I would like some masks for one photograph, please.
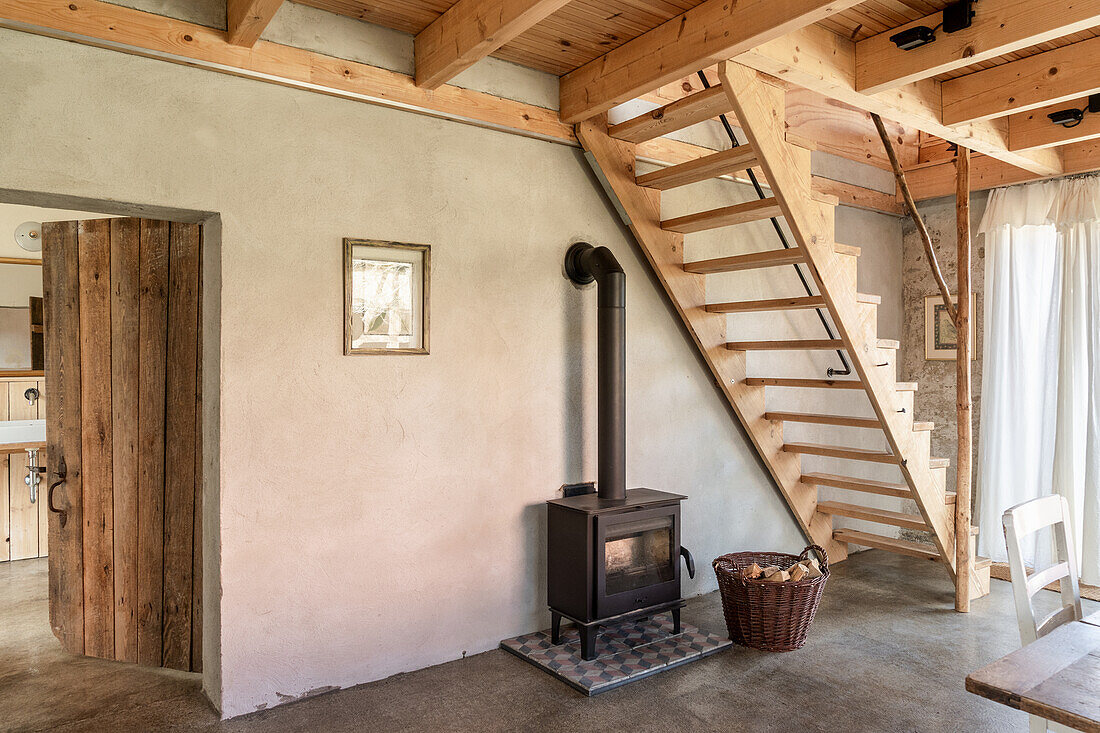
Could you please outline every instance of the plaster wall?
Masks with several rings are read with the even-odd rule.
[[[799,549],[805,544],[794,522],[577,149],[0,29],[0,96],[15,102],[0,109],[0,188],[209,212],[218,247],[207,252],[207,296],[220,304],[220,319],[205,324],[204,346],[221,368],[208,373],[203,403],[220,401],[220,424],[205,436],[207,472],[220,480],[214,529],[221,593],[207,591],[206,688],[226,717],[493,648],[501,638],[545,626],[544,505],[562,483],[595,479],[595,291],[575,288],[561,274],[561,258],[570,242],[582,239],[613,248],[628,277],[628,482],[686,493],[684,539],[700,560],[700,575],[683,586],[688,596],[715,588],[707,559],[745,547]],[[432,244],[432,353],[428,356],[344,357],[341,342],[341,238],[348,236]],[[891,217],[841,210],[837,238],[865,247],[861,286],[872,292],[897,292],[899,224]],[[719,183],[668,205],[710,208],[748,196],[737,184]],[[768,284],[730,282],[712,295],[752,298]],[[737,248],[775,246],[766,228],[726,242]],[[751,362],[753,373],[800,367],[795,361]],[[896,316],[884,307],[883,337],[897,332]],[[765,327],[750,321],[730,329],[744,335]],[[696,254],[722,242],[691,242]]]

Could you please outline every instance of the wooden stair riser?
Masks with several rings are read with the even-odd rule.
[[[912,390],[899,390],[895,389],[895,405],[896,409],[905,411],[898,413],[901,424],[908,424],[910,427],[915,419],[915,400],[916,392]]]
[[[899,404],[893,375],[889,370],[876,368],[876,330],[861,324],[855,298],[856,278],[854,258],[846,258],[834,252],[833,211],[811,200],[809,178],[798,173],[798,154],[784,140],[783,117],[776,117],[775,110],[782,105],[782,94],[761,83],[757,74],[732,62],[722,62],[718,72],[749,143],[758,151],[763,169],[796,244],[805,250],[808,271],[829,304],[831,316],[841,338],[850,344],[849,353],[856,375],[865,382],[872,407],[884,424],[884,433],[891,452],[901,459],[901,472],[927,525],[931,528],[937,551],[954,579],[954,518],[935,489],[926,455],[920,455],[920,446],[914,437],[928,434],[911,431],[912,417],[898,412]]]
[[[836,253],[832,259],[835,261],[835,275],[838,283],[843,285],[844,294],[834,294],[834,297],[843,297],[851,303],[853,311],[855,310],[854,294],[858,287],[858,256]]]
[[[683,258],[683,235],[661,228],[660,192],[636,186],[634,145],[607,137],[606,117],[601,115],[576,125],[577,138],[599,168],[598,173],[610,196],[626,214],[630,228],[718,384],[766,465],[805,535],[825,547],[831,558],[842,560],[847,554],[847,545],[833,540],[831,518],[816,511],[817,490],[801,482],[801,465],[797,455],[784,452],[781,426],[764,419],[764,389],[746,384],[745,353],[726,350],[726,314],[706,313],[705,280],[703,275],[686,271]]]
[[[944,468],[932,468],[930,471],[936,486],[940,493],[946,493],[947,477],[947,470],[945,466]]]

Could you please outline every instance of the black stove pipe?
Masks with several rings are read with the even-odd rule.
[[[569,278],[580,285],[597,281],[598,324],[598,495],[601,500],[613,503],[624,503],[626,498],[625,464],[626,460],[625,345],[625,274],[611,251],[605,247],[594,247],[587,243],[579,242],[572,245],[566,254],[565,269]]]

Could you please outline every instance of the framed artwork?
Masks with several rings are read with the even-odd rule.
[[[346,238],[344,242],[344,354],[428,354],[429,345],[430,245],[425,245]]]
[[[942,295],[925,295],[925,350],[926,360],[955,360],[957,356],[957,333],[955,325],[943,302]],[[974,335],[976,328],[976,322],[974,316],[974,298],[971,303],[969,339],[971,359],[976,359],[974,344]]]

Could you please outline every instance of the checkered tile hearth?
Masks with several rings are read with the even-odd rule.
[[[502,648],[552,674],[578,690],[590,696],[701,658],[730,647],[733,642],[721,635],[702,631],[684,622],[680,635],[673,635],[672,618],[667,614],[660,614],[650,618],[601,628],[596,643],[597,658],[590,661],[582,660],[578,631],[571,626],[563,627],[560,644],[552,646],[549,630],[523,635],[501,641]]]

